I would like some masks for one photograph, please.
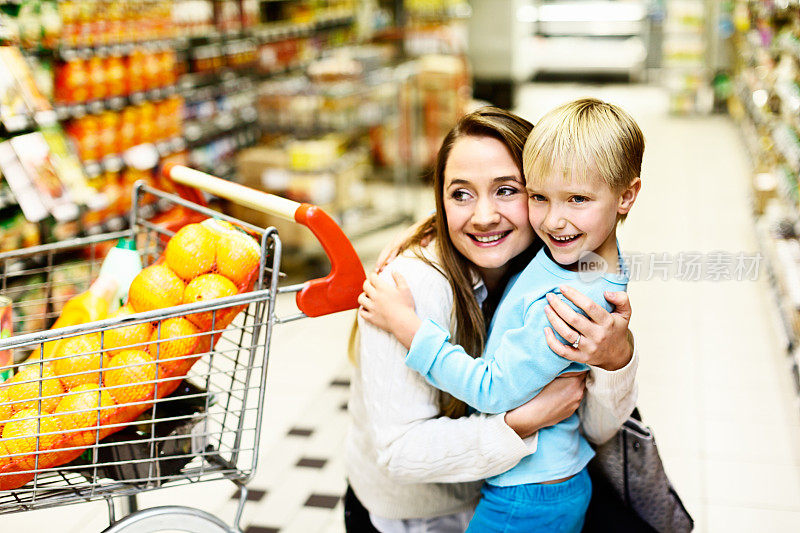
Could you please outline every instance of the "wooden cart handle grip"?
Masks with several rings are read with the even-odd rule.
[[[311,318],[358,307],[357,298],[361,292],[363,283],[366,277],[362,264],[349,240],[335,221],[318,206],[297,202],[242,186],[184,166],[172,164],[164,166],[164,174],[176,182],[203,190],[220,197],[234,201],[246,207],[304,225],[309,228],[321,244],[331,264],[331,272],[325,277],[308,281],[295,297],[299,310]]]

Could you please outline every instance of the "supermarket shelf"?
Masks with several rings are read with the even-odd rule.
[[[800,243],[795,239],[777,239],[769,229],[770,223],[764,216],[755,219],[755,226],[760,250],[766,260],[771,283],[775,293],[787,340],[786,349],[791,350],[798,345],[800,337],[800,263],[794,268],[789,267],[793,258],[800,259]]]
[[[787,363],[793,379],[796,393],[800,394],[800,303],[798,295],[800,291],[800,262],[794,262],[794,268],[786,268],[787,261],[781,261],[780,256],[793,255],[795,259],[800,260],[800,243],[795,239],[789,240],[777,239],[772,236],[768,227],[769,223],[762,217],[756,219],[755,223],[758,239],[759,249],[764,257],[775,304],[784,335],[782,346],[787,355]],[[789,293],[786,288],[791,289]]]
[[[187,147],[184,138],[175,138],[153,144],[147,143],[133,147],[122,154],[108,156],[99,161],[84,161],[84,169],[88,177],[93,178],[98,176],[104,172],[117,172],[127,165],[133,166],[142,170],[155,167],[159,159],[182,151]]]
[[[38,127],[43,126],[51,126],[57,123],[57,114],[52,110],[47,110],[34,113],[22,114],[5,118],[2,123],[8,133],[14,135],[34,130]]]
[[[236,170],[233,153],[256,144],[260,136],[260,129],[254,124],[228,132],[224,132],[219,137],[206,139],[203,144],[198,143],[191,147],[189,157],[190,165],[194,168],[228,180],[237,181],[238,176]],[[227,150],[227,155],[220,155],[221,148]]]
[[[755,88],[740,77],[737,94],[740,102],[745,112],[744,118],[747,122],[741,125],[751,157],[755,161],[763,148],[759,146],[759,128],[768,133],[771,143],[775,148],[775,152],[783,158],[784,164],[775,168],[775,174],[778,185],[778,191],[786,205],[792,208],[788,215],[800,220],[800,193],[798,189],[798,177],[800,173],[800,139],[794,127],[773,116],[768,116],[755,104],[753,95],[758,91],[766,91],[766,89]]]
[[[225,111],[218,113],[212,117],[205,119],[188,121],[184,123],[184,134],[189,147],[193,148],[207,144],[216,137],[229,132],[256,124],[258,120],[258,113],[254,107],[249,106],[243,109],[232,111]]]
[[[436,22],[440,23],[457,20],[464,20],[469,19],[472,15],[472,10],[468,3],[463,3],[451,7],[441,8],[433,7],[426,9],[420,9],[406,10],[406,14],[411,22],[422,22],[431,23]]]
[[[284,22],[279,22],[267,24],[256,27],[251,30],[253,36],[258,40],[260,44],[264,44],[283,40],[291,38],[296,38],[312,36],[315,32],[327,29],[331,29],[344,26],[348,26],[354,23],[356,18],[354,12],[346,12],[336,11],[325,15],[319,16],[314,20],[306,23]]]
[[[150,50],[171,48],[170,49],[178,48],[183,41],[184,43],[184,38],[177,37],[143,41],[132,41],[91,45],[85,45],[75,46],[60,44],[56,49],[49,49],[40,47],[33,49],[27,49],[26,52],[41,55],[53,55],[64,59],[76,56],[85,56],[117,54],[126,55],[130,54],[135,48],[144,48]]]
[[[173,41],[176,49],[185,50],[192,48],[193,46],[216,42],[244,39],[251,35],[250,30],[244,29],[221,31],[217,29],[210,29],[194,35],[189,35],[177,38]]]
[[[787,354],[787,367],[800,395],[800,199],[798,188],[800,172],[800,94],[797,84],[798,64],[800,60],[800,42],[787,30],[786,17],[797,22],[798,16],[795,6],[784,12],[773,3],[752,3],[746,7],[751,10],[751,19],[759,21],[750,25],[752,29],[740,35],[738,51],[740,66],[734,89],[735,100],[731,107],[732,114],[739,119],[740,129],[756,173],[753,183],[754,212],[761,214],[755,218],[757,241],[766,265],[776,310],[785,335],[781,343]],[[780,13],[775,24],[765,29],[764,23],[770,24],[770,18]]]
[[[163,100],[179,92],[177,85],[172,85],[167,87],[154,89],[142,92],[135,93],[125,97],[115,97],[78,104],[64,105],[56,105],[54,109],[59,121],[71,119],[80,118],[88,114],[98,114],[104,111],[118,111],[128,106],[137,105],[147,101],[158,101]]]
[[[223,94],[223,89],[222,84],[241,83],[248,83],[253,74],[253,68],[245,70],[235,70],[224,68],[218,71],[202,72],[195,72],[183,74],[178,83],[178,90],[182,96],[188,100],[198,99],[197,94],[205,92],[215,97]],[[225,90],[233,89],[240,90],[238,87],[225,86]],[[207,99],[212,96],[201,95],[200,98]],[[214,92],[208,93],[209,89]]]

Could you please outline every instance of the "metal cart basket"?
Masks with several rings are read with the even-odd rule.
[[[109,502],[110,532],[178,531],[205,532],[240,532],[239,524],[247,494],[245,485],[256,470],[263,409],[270,338],[273,324],[354,308],[365,274],[352,246],[336,224],[321,209],[259,192],[183,167],[175,166],[164,170],[174,180],[305,225],[318,237],[333,266],[328,277],[279,288],[281,242],[275,228],[262,229],[139,183],[134,188],[130,229],[0,254],[0,292],[15,301],[13,308],[20,326],[32,330],[0,341],[0,350],[13,350],[17,371],[27,369],[34,377],[22,384],[37,392],[29,402],[38,430],[34,450],[6,449],[7,457],[23,457],[29,469],[22,473],[4,474],[0,463],[0,482],[5,475],[26,475],[32,479],[13,490],[0,490],[0,514],[104,499]],[[260,265],[252,290],[214,300],[187,304],[45,331],[71,294],[64,288],[81,278],[85,289],[96,275],[106,249],[122,237],[134,237],[145,267],[157,261],[174,232],[141,216],[151,202],[163,205],[179,205],[195,214],[226,221],[251,234],[261,245]],[[199,357],[185,376],[174,377],[171,395],[159,395],[157,387],[168,387],[162,379],[149,380],[157,393],[134,422],[117,424],[113,434],[101,439],[100,415],[105,407],[100,388],[93,389],[99,400],[91,407],[70,416],[93,416],[95,426],[83,431],[83,446],[65,450],[79,456],[69,463],[47,468],[46,439],[56,432],[44,421],[50,417],[46,402],[58,401],[69,393],[49,391],[46,363],[55,364],[59,357],[22,362],[31,352],[45,353],[50,343],[99,333],[102,349],[87,354],[98,356],[100,368],[91,371],[100,376],[110,354],[102,343],[112,330],[149,324],[156,331],[148,346],[168,346],[161,332],[168,320],[192,313],[210,313],[212,330],[176,338],[180,341],[202,336],[205,348],[192,354]],[[181,507],[164,507],[142,510],[115,521],[113,498],[130,496],[145,490],[229,478],[242,489],[233,527],[201,510]],[[293,292],[300,312],[278,318],[275,312],[276,295]],[[243,309],[230,324],[220,328],[217,318],[233,309]],[[130,348],[146,349],[143,342]]]

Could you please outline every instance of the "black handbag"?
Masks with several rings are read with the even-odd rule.
[[[587,467],[593,483],[591,499],[583,529],[584,533],[606,532],[621,533],[683,533],[692,531],[694,522],[667,477],[651,430],[641,422],[637,409],[632,414],[613,438],[608,442],[596,447],[596,454]]]

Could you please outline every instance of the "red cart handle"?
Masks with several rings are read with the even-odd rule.
[[[363,283],[366,277],[362,264],[349,240],[334,220],[318,206],[297,202],[259,191],[183,166],[174,164],[165,166],[164,173],[176,182],[203,190],[220,197],[229,199],[247,207],[304,225],[309,228],[321,244],[332,266],[330,274],[322,278],[307,281],[295,297],[298,308],[308,316],[314,317],[356,308],[358,296],[361,292]]]

